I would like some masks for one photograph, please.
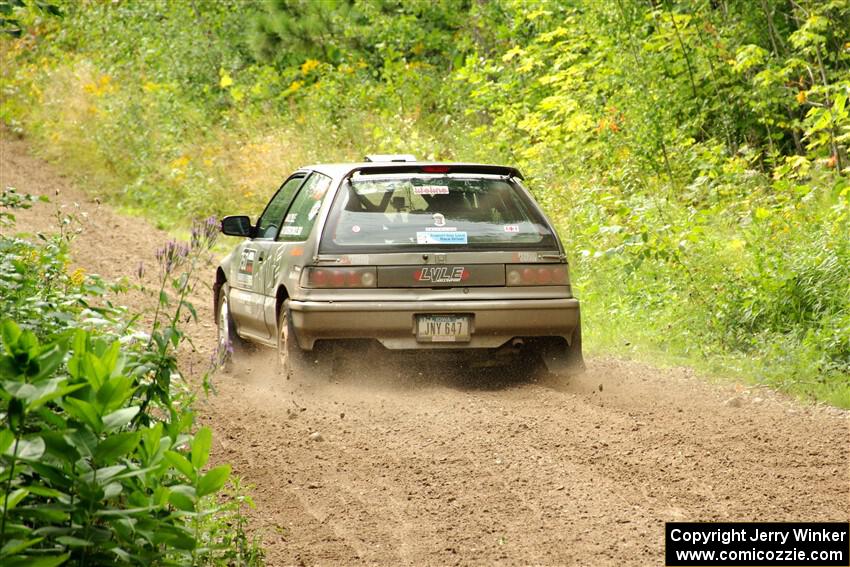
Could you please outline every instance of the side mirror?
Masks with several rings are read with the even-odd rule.
[[[221,219],[221,232],[226,235],[234,236],[251,237],[253,230],[249,217],[242,215],[237,215],[233,216],[227,216]]]

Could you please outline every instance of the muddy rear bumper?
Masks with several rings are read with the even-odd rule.
[[[349,301],[336,302],[291,300],[289,304],[292,320],[300,347],[311,350],[317,340],[336,339],[375,339],[390,349],[443,349],[496,348],[516,337],[563,337],[568,344],[572,342],[575,330],[580,326],[580,310],[578,300],[573,298],[557,299],[441,301],[393,301],[383,302]],[[416,341],[416,316],[421,314],[469,314],[471,318],[471,333],[469,342],[443,343],[428,343]]]

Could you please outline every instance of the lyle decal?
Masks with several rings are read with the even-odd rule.
[[[454,283],[462,281],[468,277],[468,272],[466,272],[464,267],[436,266],[432,267],[424,267],[417,272],[417,280],[423,282],[446,283]]]

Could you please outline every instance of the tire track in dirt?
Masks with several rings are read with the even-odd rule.
[[[847,521],[850,517],[850,420],[846,411],[801,404],[764,389],[696,378],[689,369],[659,369],[637,363],[608,359],[590,359],[588,374],[567,385],[536,383],[497,371],[469,371],[406,358],[404,362],[365,355],[328,379],[312,384],[275,376],[273,358],[260,353],[239,365],[236,372],[216,376],[217,395],[198,401],[199,420],[215,430],[214,460],[232,462],[236,474],[255,486],[251,528],[265,539],[269,565],[309,565],[645,565],[662,563],[663,522],[671,520]],[[0,129],[0,184],[48,196],[55,202],[18,213],[18,231],[51,230],[57,204],[89,215],[74,245],[74,263],[112,279],[131,275],[140,260],[152,266],[154,251],[168,239],[142,219],[123,216],[95,202],[39,160],[29,155],[27,146]],[[188,328],[198,350],[181,354],[185,367],[201,372],[214,346],[215,330],[208,296],[195,298],[201,323]],[[150,305],[143,295],[131,294],[119,300],[137,309]],[[308,439],[317,430],[325,440]]]

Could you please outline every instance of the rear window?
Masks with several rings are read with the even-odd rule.
[[[350,249],[356,247],[374,249],[400,249],[413,250],[434,248],[450,250],[459,248],[496,249],[556,247],[554,236],[519,188],[510,179],[494,176],[400,174],[381,176],[364,175],[350,178],[341,187],[323,239],[322,249]]]

